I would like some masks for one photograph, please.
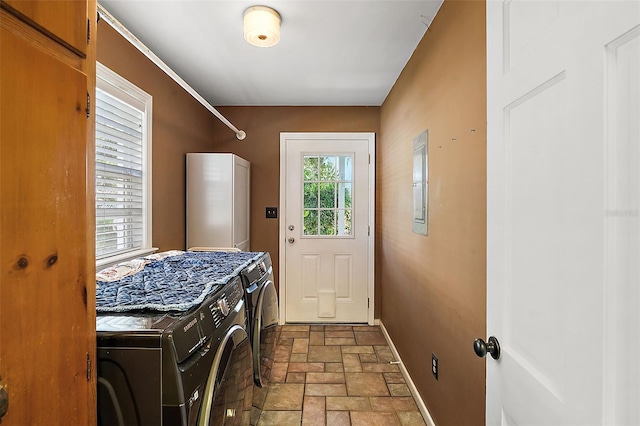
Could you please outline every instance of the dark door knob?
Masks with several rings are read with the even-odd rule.
[[[497,360],[500,358],[500,346],[498,340],[494,336],[490,336],[487,343],[483,339],[479,338],[474,341],[474,350],[477,356],[483,358],[489,353],[491,357]]]

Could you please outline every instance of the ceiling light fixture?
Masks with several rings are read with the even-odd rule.
[[[262,47],[271,47],[277,44],[280,38],[280,27],[281,19],[279,14],[274,10],[265,6],[252,6],[245,11],[244,16],[244,37],[247,42],[255,46]]]

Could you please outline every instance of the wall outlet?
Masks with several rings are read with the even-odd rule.
[[[436,380],[438,380],[438,360],[437,356],[433,353],[432,354],[432,364],[431,369],[432,373]]]
[[[277,207],[266,207],[266,218],[277,218]]]

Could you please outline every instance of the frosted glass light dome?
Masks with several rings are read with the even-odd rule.
[[[279,14],[274,10],[268,7],[262,6],[254,6],[247,9],[244,14],[244,37],[247,42],[255,46],[262,47],[271,47],[277,44],[280,38],[280,27],[281,19]]]

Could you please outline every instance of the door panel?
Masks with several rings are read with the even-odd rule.
[[[56,1],[35,1],[13,0],[1,0],[8,6],[27,18],[50,34],[55,38],[84,57],[87,51],[87,12],[88,6],[86,1],[78,0]]]
[[[95,322],[93,314],[93,278],[87,276],[87,261],[94,258],[87,245],[88,217],[85,194],[87,189],[87,115],[87,76],[3,27],[0,38],[1,112],[0,141],[0,203],[2,207],[0,261],[0,375],[9,392],[9,411],[2,421],[8,425],[63,424],[87,424],[89,418],[95,422],[89,411],[95,404],[95,383],[88,372],[89,356],[95,352]]]
[[[313,134],[302,136],[282,134],[281,145],[284,171],[283,218],[281,229],[284,265],[281,283],[285,296],[283,304],[286,322],[367,322],[371,320],[368,299],[372,293],[373,272],[371,268],[372,238],[369,234],[372,210],[371,185],[372,174],[369,156],[373,148],[373,135],[347,134],[328,136]]]
[[[640,366],[637,355],[640,339],[638,274],[639,244],[638,209],[640,197],[639,152],[639,55],[640,11],[638,2],[540,1],[487,2],[488,117],[487,333],[497,336],[501,344],[501,360],[487,360],[487,424],[640,424],[639,396]]]
[[[240,157],[234,156],[234,161],[233,170],[234,175],[233,214],[234,219],[233,224],[234,229],[233,234],[233,246],[243,251],[250,251],[250,163]]]
[[[609,424],[640,424],[640,362],[637,357],[640,351],[640,240],[640,143],[640,44],[640,24],[606,46],[606,98],[607,124],[605,136],[605,218],[605,311],[605,422]]]

